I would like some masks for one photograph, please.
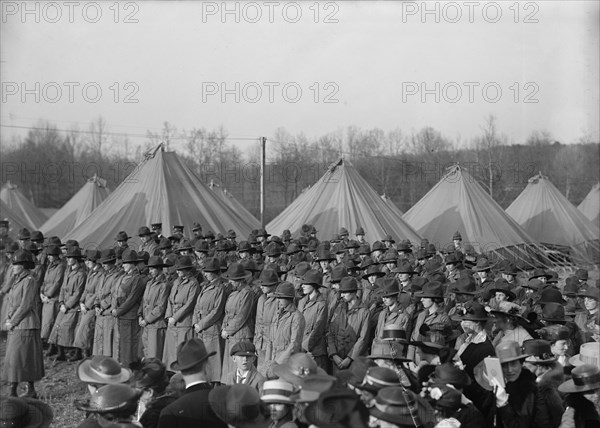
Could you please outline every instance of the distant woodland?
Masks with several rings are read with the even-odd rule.
[[[266,205],[265,221],[269,221],[278,214],[305,189],[321,177],[329,164],[342,156],[351,163],[377,192],[388,197],[405,213],[442,178],[447,167],[458,162],[482,185],[503,208],[507,207],[527,185],[527,180],[539,172],[547,176],[572,203],[579,204],[600,177],[600,144],[583,135],[578,142],[561,143],[544,131],[532,131],[527,140],[517,143],[508,141],[495,117],[489,115],[481,125],[481,135],[471,141],[462,141],[446,137],[430,126],[408,134],[402,130],[360,129],[352,126],[311,140],[303,134],[293,135],[282,128],[267,138]],[[52,124],[40,122],[31,126],[26,137],[3,142],[0,150],[2,186],[9,180],[38,206],[44,208],[60,208],[95,173],[107,180],[110,189],[114,190],[143,158],[143,154],[161,141],[178,153],[203,182],[224,187],[258,217],[260,208],[260,142],[247,139],[249,150],[242,152],[224,128],[209,130],[202,128],[179,131],[167,122],[160,133],[148,132],[143,140],[133,145],[125,134],[114,133],[103,118],[99,117],[85,130],[60,130]]]

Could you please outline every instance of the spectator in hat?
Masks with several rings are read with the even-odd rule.
[[[403,428],[412,427],[425,427],[434,425],[434,411],[430,404],[412,391],[400,387],[390,386],[379,390],[375,399],[374,406],[369,409],[370,415],[378,422],[380,427],[399,427]]]
[[[569,357],[568,352],[569,348],[570,330],[565,326],[558,324],[546,326],[537,331],[541,339],[548,341],[550,345],[550,349],[552,354],[560,365],[564,367],[569,365]]]
[[[181,344],[189,340],[194,336],[193,323],[193,313],[199,291],[199,285],[193,274],[194,265],[191,256],[179,256],[175,265],[177,273],[177,278],[172,284],[167,304],[165,315],[167,322],[167,326],[163,356],[163,360],[168,367],[174,362],[177,356],[176,351]]]
[[[64,261],[60,259],[61,250],[57,245],[52,245],[47,248],[46,253],[48,262],[43,282],[40,291],[40,298],[42,302],[41,325],[41,334],[42,342],[47,344],[50,334],[58,313],[58,299],[65,272],[66,265]],[[48,350],[47,355],[55,355],[57,351],[56,345],[51,345]]]
[[[298,310],[302,315],[305,321],[304,334],[302,340],[302,351],[310,354],[320,368],[328,371],[330,363],[327,354],[327,342],[326,338],[328,314],[327,300],[321,292],[323,286],[321,273],[316,270],[309,270],[301,280],[304,297],[299,301]]]
[[[152,234],[153,238],[157,244],[160,243],[161,239],[165,237],[163,236],[162,231],[162,223],[158,222],[151,224]]]
[[[202,227],[200,223],[196,222],[194,222],[192,226],[192,230],[193,236],[191,241],[192,245],[194,245],[199,241],[203,240],[204,239],[202,231]]]
[[[440,282],[434,281],[426,283],[423,287],[422,291],[415,293],[415,297],[420,297],[423,310],[417,316],[411,335],[411,340],[416,341],[420,341],[424,340],[424,336],[423,332],[429,329],[422,326],[430,326],[434,324],[439,324],[441,325],[450,323],[450,319],[442,308],[443,298],[443,287]],[[415,361],[416,365],[420,362],[415,346],[410,345],[407,356]],[[440,334],[433,334],[431,341],[435,343],[439,343],[444,342]]]
[[[207,376],[211,382],[220,382],[222,376],[221,369],[223,357],[222,350],[222,340],[220,336],[220,328],[223,317],[226,300],[226,284],[220,273],[220,261],[216,258],[206,258],[203,269],[205,280],[200,286],[200,290],[196,302],[193,313],[193,322],[194,330],[198,338],[202,340],[208,352],[214,352],[215,355],[207,369]]]
[[[375,241],[373,244],[371,251],[371,256],[374,262],[378,263],[380,262],[382,257],[385,252],[387,247],[386,246],[383,242],[379,241]]]
[[[563,415],[560,428],[583,428],[600,426],[600,415],[598,410],[598,406],[600,390],[600,368],[598,364],[594,365],[590,364],[583,364],[572,370],[571,374],[572,378],[559,385],[558,390],[563,394],[567,394],[564,402],[566,409]]]
[[[102,277],[100,287],[96,290],[97,296],[95,304],[96,322],[94,337],[94,344],[92,354],[97,355],[111,356],[113,352],[113,344],[114,326],[116,322],[116,318],[112,316],[112,298],[123,272],[116,264],[116,251],[112,248],[102,250],[100,259],[98,260],[102,265],[104,272]]]
[[[129,248],[128,247],[128,242],[126,242],[130,239],[129,237],[125,231],[121,231],[119,232],[118,232],[115,239],[117,243],[117,247],[123,249]]]
[[[269,327],[277,311],[277,300],[275,296],[275,291],[277,286],[280,282],[279,277],[273,269],[266,268],[261,271],[259,278],[254,283],[260,287],[261,293],[258,299],[256,307],[254,342],[257,348],[258,366],[259,371],[264,375],[266,374],[266,362],[265,357],[269,344]]]
[[[268,428],[299,428],[293,421],[294,417],[293,411],[294,407],[294,402],[291,397],[294,391],[294,386],[290,383],[284,380],[271,380],[264,383],[261,395],[261,400],[269,409],[271,421]]]
[[[282,282],[277,287],[275,294],[278,306],[277,312],[269,327],[269,347],[266,354],[266,360],[281,364],[287,360],[293,354],[298,353],[301,349],[305,326],[305,321],[303,316],[297,309],[294,303],[295,294],[295,290],[292,284],[288,282]]]
[[[230,351],[230,357],[233,363],[233,370],[226,374],[224,384],[230,385],[237,384],[248,384],[260,391],[266,379],[261,373],[257,371],[255,363],[256,363],[257,354],[255,345],[251,342],[247,341],[242,341],[235,344]]]
[[[528,322],[521,314],[521,308],[515,303],[505,301],[498,304],[498,309],[489,311],[495,320],[494,326],[497,330],[492,342],[496,347],[503,342],[510,342],[514,341],[518,342],[520,346],[527,340],[533,339],[529,332],[521,325]]]
[[[149,278],[145,288],[141,303],[138,309],[138,323],[141,329],[142,350],[144,358],[152,358],[163,359],[163,354],[167,324],[165,320],[165,316],[171,284],[167,280],[163,272],[165,265],[161,257],[157,256],[151,256],[148,262]]]
[[[184,226],[182,225],[174,225],[172,229],[173,231],[173,235],[174,241],[178,243],[184,236]]]
[[[39,400],[26,397],[19,398],[13,397],[3,397],[0,401],[0,426],[10,427],[33,428],[46,428],[50,427],[54,417],[53,411],[49,405]]]
[[[562,399],[557,388],[564,381],[563,368],[557,361],[557,358],[552,354],[549,342],[541,339],[535,339],[524,342],[523,347],[523,353],[529,355],[524,361],[523,366],[536,376],[538,406],[543,408],[540,421],[543,427],[558,428],[560,424],[563,412]]]
[[[58,346],[57,361],[65,361],[67,358],[65,354],[65,348],[72,348],[75,337],[75,330],[78,322],[81,297],[85,287],[86,279],[86,274],[81,263],[83,258],[81,251],[78,247],[68,247],[66,259],[67,261],[67,269],[65,273],[65,278],[60,290],[59,297],[59,312],[49,339],[49,343],[53,343]]]
[[[496,404],[496,426],[501,428],[538,426],[543,427],[543,422],[548,420],[547,411],[540,404],[538,397],[538,389],[536,383],[536,376],[528,370],[523,368],[523,361],[530,356],[522,353],[521,345],[515,341],[506,341],[499,344],[495,349],[497,357],[501,363],[505,386],[500,385],[496,379],[484,372],[484,377],[493,388]]]
[[[36,399],[37,395],[33,384],[44,377],[43,352],[40,331],[40,319],[37,310],[37,292],[33,285],[33,278],[29,272],[34,267],[33,255],[25,250],[17,250],[14,255],[12,263],[13,276],[12,285],[6,297],[8,299],[7,312],[2,314],[3,329],[8,331],[2,380],[10,384],[10,396],[16,397],[19,382],[27,382],[27,390],[25,396]]]
[[[254,333],[254,328],[252,316],[255,302],[253,292],[246,282],[251,278],[252,273],[245,270],[243,266],[239,263],[231,263],[223,277],[223,278],[229,281],[230,285],[232,291],[227,298],[225,305],[225,311],[221,331],[221,336],[225,341],[224,356],[229,355],[233,346],[238,342],[243,341],[252,341]],[[232,364],[229,358],[223,358],[222,375],[222,382],[230,371],[233,369]]]
[[[158,244],[153,238],[152,232],[150,230],[147,226],[141,226],[138,231],[138,236],[142,242],[138,249],[139,252],[144,251],[151,255],[149,256],[154,256],[156,251],[158,248]]]
[[[18,244],[20,249],[25,249],[26,245],[30,242],[31,236],[29,229],[25,228],[21,228],[23,229],[20,229],[17,235]]]
[[[245,384],[219,386],[212,390],[209,395],[209,399],[210,405],[214,412],[227,426],[235,428],[262,428],[268,425],[268,417],[260,398],[259,392],[254,388]]]
[[[586,342],[593,340],[593,336],[598,337],[600,333],[599,327],[597,321],[600,315],[600,289],[590,286],[581,289],[577,295],[583,299],[584,310],[577,314],[576,313],[575,322],[581,330],[584,336]]]
[[[371,349],[371,353],[376,353],[378,347],[384,346],[384,341],[383,334],[385,326],[392,324],[400,326],[402,330],[406,331],[409,327],[410,315],[406,312],[406,308],[401,307],[399,301],[400,290],[398,281],[393,278],[386,278],[382,280],[382,297],[385,308],[379,313],[376,326],[374,338]]]
[[[361,398],[366,407],[370,408],[374,406],[374,401],[378,391],[386,387],[395,386],[401,386],[399,377],[395,371],[389,368],[374,366],[368,368],[363,378],[350,385],[356,391]]]
[[[139,257],[136,251],[128,248],[123,253],[122,260],[124,273],[120,278],[113,292],[111,307],[111,315],[116,318],[113,336],[112,357],[123,364],[127,365],[138,358],[138,351],[140,336],[140,328],[138,320],[138,311],[144,291],[147,278],[141,275],[137,266],[139,261]]]
[[[454,252],[449,254],[445,257],[445,264],[447,272],[446,274],[448,282],[452,283],[456,281],[461,277],[461,273],[464,269],[462,264],[462,260],[458,258]]]
[[[79,379],[87,385],[89,393],[94,394],[102,385],[111,384],[125,383],[130,380],[132,373],[130,369],[123,367],[115,360],[111,357],[103,356],[93,356],[85,359],[79,362],[77,368],[77,375]]]
[[[328,333],[328,355],[333,363],[333,374],[340,370],[348,369],[359,357],[365,354],[368,348],[369,319],[370,315],[368,308],[365,307],[357,296],[358,288],[358,281],[354,278],[349,276],[342,279],[339,286],[340,295],[342,300],[335,310],[330,322]]]
[[[81,312],[75,332],[75,339],[73,345],[76,349],[76,353],[68,361],[77,361],[92,354],[96,316],[94,308],[103,275],[102,265],[98,261],[101,254],[99,250],[90,249],[86,251],[84,262],[87,269],[87,275],[84,290],[80,299],[79,306]]]
[[[145,428],[156,428],[162,410],[177,399],[178,395],[172,392],[167,392],[167,388],[169,384],[169,379],[165,365],[160,359],[154,358],[144,358],[141,362],[132,364],[133,375],[131,381],[131,386],[135,388],[141,392],[134,421],[138,422]]]
[[[127,385],[121,384],[111,384],[100,387],[88,400],[76,400],[75,405],[78,409],[96,415],[95,419],[86,419],[83,423],[79,425],[79,428],[88,427],[104,427],[111,426],[136,427],[132,423],[137,409],[140,392]]]
[[[173,370],[181,372],[186,388],[181,397],[164,408],[160,413],[158,428],[187,428],[204,427],[227,428],[227,424],[223,423],[215,414],[209,403],[208,397],[212,387],[207,375],[207,366],[214,353],[208,352],[200,339],[194,338],[177,345],[176,360],[169,366]]]

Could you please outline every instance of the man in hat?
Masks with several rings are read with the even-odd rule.
[[[174,241],[174,242],[178,243],[184,236],[184,226],[182,225],[174,225],[173,228],[173,233],[172,237]]]
[[[192,227],[192,231],[193,235],[191,242],[193,246],[194,245],[199,241],[204,239],[202,232],[202,227],[199,222],[194,222]]]
[[[266,374],[266,362],[265,357],[269,344],[269,335],[270,325],[275,316],[278,307],[275,292],[280,281],[278,276],[274,270],[266,268],[261,271],[259,278],[254,283],[260,287],[262,293],[257,300],[256,310],[254,340],[257,350],[258,366],[261,373]]]
[[[147,226],[141,226],[138,231],[138,235],[142,242],[140,245],[138,250],[139,252],[144,251],[153,256],[158,248],[158,244],[153,238],[152,233]]]
[[[278,309],[275,317],[272,321],[269,330],[269,347],[265,357],[267,361],[273,361],[278,364],[285,362],[291,355],[300,351],[301,349],[305,326],[305,321],[303,316],[297,309],[294,303],[295,291],[293,284],[286,282],[282,282],[277,287],[274,295],[277,299]]]
[[[59,247],[55,245],[51,245],[47,249],[46,253],[48,261],[46,272],[40,291],[40,298],[42,303],[41,326],[42,324],[41,337],[43,342],[47,342],[58,313],[58,299],[61,286],[63,281],[66,265],[60,258],[61,251]],[[57,351],[56,345],[53,345],[48,349],[47,356],[55,355]]]
[[[111,306],[111,313],[116,319],[115,328],[113,338],[113,358],[126,365],[137,359],[140,333],[140,328],[137,315],[146,284],[147,278],[141,275],[137,266],[139,259],[137,252],[132,249],[127,249],[122,255],[124,275],[122,275],[114,291]]]
[[[464,253],[464,250],[462,236],[459,231],[456,231],[452,237],[454,249],[459,252]]]
[[[333,372],[336,373],[340,370],[348,369],[359,357],[365,354],[368,348],[369,319],[370,315],[369,310],[362,303],[357,295],[359,285],[356,279],[348,276],[342,279],[339,286],[339,290],[342,301],[337,307],[331,319],[328,332],[328,354],[333,363]]]
[[[92,354],[97,355],[111,356],[113,353],[113,342],[114,326],[117,320],[112,315],[112,298],[123,272],[116,264],[116,251],[112,248],[101,250],[101,255],[97,262],[102,264],[103,270],[103,274],[96,292],[97,296],[95,303],[96,321]]]
[[[192,321],[197,337],[202,340],[205,345],[208,352],[214,352],[213,364],[210,364],[207,373],[208,379],[212,382],[219,382],[222,376],[221,369],[223,356],[222,353],[222,340],[220,336],[220,328],[224,313],[224,309],[227,297],[225,280],[221,276],[221,268],[220,261],[216,258],[207,258],[204,263],[203,272],[205,277],[205,281],[201,283],[199,292],[194,309]]]
[[[129,248],[128,247],[128,242],[126,242],[130,239],[129,237],[125,231],[122,231],[118,232],[116,237],[117,247],[123,249]]]
[[[20,229],[17,235],[18,245],[19,243],[19,248],[24,249],[25,249],[26,245],[30,242],[31,236],[29,229],[25,228],[21,228],[23,229]]]
[[[66,361],[65,348],[72,347],[75,337],[75,331],[79,315],[81,296],[84,290],[86,279],[86,274],[81,264],[83,257],[81,251],[78,247],[69,247],[66,258],[67,262],[67,270],[65,274],[65,278],[60,290],[59,297],[59,312],[49,339],[49,342],[58,346],[57,361]]]
[[[384,243],[380,241],[375,241],[372,247],[371,252],[371,258],[372,258],[374,262],[378,263],[381,261],[381,257],[382,257],[386,250],[386,247]]]
[[[309,353],[313,358],[319,367],[327,371],[329,367],[329,360],[327,356],[327,343],[326,338],[328,314],[327,299],[321,292],[323,285],[321,272],[315,270],[311,270],[306,272],[301,281],[302,292],[305,296],[299,301],[298,308],[299,312],[304,316],[305,324],[304,335],[302,341],[302,351]]]
[[[149,274],[149,278],[145,288],[141,303],[138,310],[138,324],[142,330],[141,334],[142,346],[144,358],[153,358],[162,359],[167,325],[165,319],[166,308],[171,285],[164,274],[162,269],[166,266],[160,256],[151,256],[148,262]]]
[[[228,373],[224,383],[228,385],[241,384],[246,384],[251,386],[260,391],[266,379],[261,373],[257,371],[255,363],[257,356],[256,347],[252,342],[246,341],[240,341],[233,346],[230,352],[230,357],[233,362],[233,370]]]
[[[204,427],[227,428],[227,425],[216,416],[209,403],[208,397],[212,387],[207,375],[207,367],[210,358],[215,353],[209,353],[200,339],[194,338],[180,344],[177,348],[177,358],[170,366],[171,370],[181,371],[186,387],[185,391],[181,397],[163,409],[159,419],[158,428],[189,428]]]
[[[446,275],[448,282],[453,283],[459,279],[463,270],[462,260],[457,257],[456,253],[452,252],[454,253],[448,254],[445,258],[445,263],[447,272]]]
[[[193,322],[193,311],[196,304],[199,291],[199,286],[198,282],[194,276],[194,265],[191,256],[179,256],[175,265],[177,276],[171,288],[165,315],[167,322],[167,327],[163,357],[163,360],[168,367],[177,358],[176,351],[179,345],[194,337]]]
[[[359,244],[360,245],[369,245],[369,244],[365,239],[365,231],[363,227],[359,226],[360,227],[357,227],[355,234],[356,240]]]
[[[101,254],[99,250],[91,250],[86,250],[86,254],[84,262],[87,268],[87,277],[85,287],[80,300],[79,305],[81,313],[79,319],[75,333],[75,339],[73,345],[76,349],[75,355],[68,359],[70,361],[76,361],[91,355],[93,346],[96,317],[94,308],[97,297],[97,291],[100,287],[103,274],[102,266],[98,261]]]
[[[162,238],[165,238],[162,234],[162,223],[158,222],[157,223],[153,223],[151,224],[152,236],[155,242],[158,244]]]

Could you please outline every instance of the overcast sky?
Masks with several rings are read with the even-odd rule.
[[[485,116],[495,114],[499,130],[513,142],[522,142],[534,130],[547,130],[556,140],[570,144],[586,134],[599,141],[599,2],[473,2],[426,2],[430,13],[424,13],[422,2],[356,2],[289,3],[285,2],[226,3],[232,13],[224,14],[223,2],[153,2],[105,3],[81,2],[72,6],[31,2],[26,14],[21,2],[2,2],[1,47],[2,112],[2,139],[26,132],[13,126],[32,126],[41,118],[65,129],[75,125],[84,130],[100,114],[108,121],[110,131],[137,134],[160,130],[165,120],[180,129],[225,127],[231,137],[271,136],[278,127],[315,137],[350,125],[388,130],[400,128],[407,134],[431,125],[449,138],[467,141],[480,134]],[[131,142],[143,142],[142,138],[132,137]]]

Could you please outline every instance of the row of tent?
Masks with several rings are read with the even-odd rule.
[[[541,263],[537,258],[545,245],[569,250],[575,262],[598,263],[600,259],[599,231],[600,201],[600,184],[595,186],[578,208],[571,204],[549,180],[540,174],[532,178],[523,192],[505,211],[489,195],[466,170],[457,165],[449,168],[445,176],[416,204],[404,215],[388,197],[378,195],[349,162],[341,159],[331,165],[321,179],[302,194],[265,227],[269,232],[278,235],[288,228],[296,238],[304,224],[313,224],[322,237],[329,238],[343,226],[353,230],[359,226],[366,230],[368,239],[375,240],[389,234],[396,240],[405,239],[418,244],[422,237],[441,247],[451,243],[451,236],[457,230],[477,252],[493,252],[502,256],[524,260],[533,265]],[[232,229],[243,237],[261,226],[258,220],[229,193],[213,183],[206,185],[180,159],[174,152],[166,152],[158,145],[111,194],[105,181],[97,177],[90,179],[77,194],[49,219],[11,184],[5,186],[0,194],[2,202],[0,217],[9,219],[14,228],[27,227],[40,230],[49,236],[54,235],[77,240],[89,246],[105,247],[113,244],[117,232],[123,230],[133,234],[139,226],[162,221],[164,230],[169,231],[175,225],[189,225],[198,221],[206,230],[225,231]]]

